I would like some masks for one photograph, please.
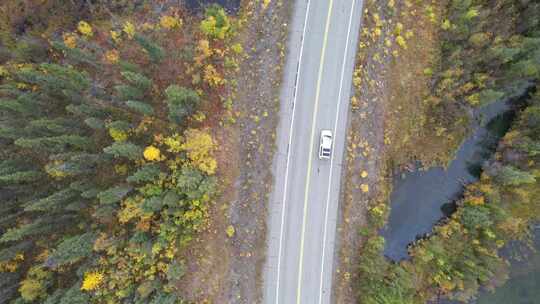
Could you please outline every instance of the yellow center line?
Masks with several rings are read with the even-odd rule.
[[[310,179],[310,175],[312,164],[314,140],[315,135],[316,119],[318,111],[318,107],[320,94],[320,89],[322,78],[323,67],[325,59],[325,55],[328,37],[329,28],[333,4],[333,0],[329,0],[329,8],[326,22],[320,63],[316,88],[315,102],[315,106],[313,114],[311,132],[309,153],[308,158],[308,163],[306,183],[305,191],[304,195],[303,216],[301,236],[299,266],[297,292],[297,304],[300,304],[301,300],[302,275],[303,271],[303,259],[305,235],[307,212]]]

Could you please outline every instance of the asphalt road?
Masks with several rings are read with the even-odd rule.
[[[277,132],[277,151],[274,163],[275,188],[271,196],[268,248],[264,279],[264,303],[304,303],[308,304],[331,303],[331,296],[336,228],[341,171],[346,135],[346,124],[355,56],[363,5],[362,0],[298,0],[295,4],[281,100],[280,121]],[[319,138],[321,129],[331,129],[334,135],[333,151],[331,160],[318,159]]]

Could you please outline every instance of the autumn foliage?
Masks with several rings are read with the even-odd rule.
[[[89,14],[60,29],[20,38],[31,42],[23,47],[12,45],[6,57],[0,57],[0,138],[3,148],[0,154],[0,186],[3,199],[0,208],[0,302],[27,303],[181,303],[177,287],[185,272],[185,253],[192,240],[208,227],[209,210],[217,195],[218,164],[214,156],[217,145],[213,132],[223,113],[222,97],[228,92],[224,75],[229,71],[224,62],[234,62],[237,54],[225,46],[235,36],[231,26],[236,22],[217,6],[212,7],[202,21],[192,16],[185,23],[186,10],[170,8],[157,15],[145,7],[129,10],[133,14],[116,16],[112,22],[106,22]],[[100,4],[92,7],[93,12],[112,11]],[[25,57],[13,55],[24,51]]]

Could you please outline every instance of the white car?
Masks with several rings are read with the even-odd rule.
[[[320,139],[319,158],[322,159],[329,159],[331,155],[332,143],[332,132],[329,130],[321,130]]]

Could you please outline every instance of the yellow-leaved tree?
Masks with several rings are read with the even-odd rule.
[[[216,145],[212,137],[207,130],[189,129],[184,132],[185,137],[185,141],[182,145],[182,149],[187,152],[188,158],[192,161],[193,165],[202,171],[210,175],[214,174],[217,167],[217,162],[213,156],[213,152]]]

